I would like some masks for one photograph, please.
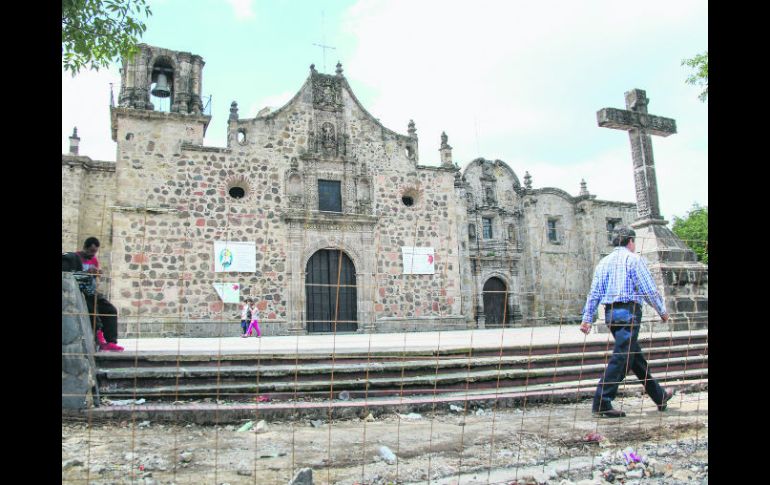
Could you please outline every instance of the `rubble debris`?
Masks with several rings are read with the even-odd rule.
[[[245,423],[239,428],[238,428],[237,432],[244,432],[250,430],[253,425],[253,421],[249,421]]]
[[[379,449],[379,456],[389,464],[395,464],[397,459],[395,454],[386,446],[382,445]]]
[[[288,485],[313,485],[312,470],[311,468],[303,468],[298,471]]]

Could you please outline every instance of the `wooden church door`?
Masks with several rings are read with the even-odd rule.
[[[349,257],[340,250],[325,249],[317,251],[308,261],[306,269],[306,319],[309,333],[348,332],[355,332],[357,328],[357,301],[355,268]]]
[[[507,291],[505,283],[498,278],[492,277],[484,284],[483,291],[483,304],[485,319],[485,326],[502,326],[505,322],[510,321],[510,316],[506,310],[507,300]]]

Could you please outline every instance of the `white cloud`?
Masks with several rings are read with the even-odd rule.
[[[263,108],[268,107],[273,111],[284,106],[296,93],[295,91],[285,91],[280,94],[264,98],[250,105],[250,106],[241,117],[246,118],[251,118],[256,117],[257,113]]]
[[[232,7],[234,14],[237,19],[242,21],[251,19],[255,17],[255,14],[253,10],[253,0],[226,0],[228,4]]]
[[[103,69],[99,71],[83,71],[74,78],[68,73],[62,73],[62,153],[69,153],[69,136],[72,132],[73,127],[77,127],[80,140],[79,153],[90,157],[95,160],[114,161],[116,156],[116,145],[111,138],[109,105],[110,101],[110,83],[113,84],[113,92],[115,104],[117,105],[120,88],[120,76],[117,66],[107,70]]]
[[[388,127],[404,134],[409,118],[415,121],[420,139],[420,162],[437,165],[440,133],[446,130],[456,163],[463,165],[479,156],[504,159],[521,178],[528,169],[539,185],[555,186],[577,195],[581,178],[585,176],[590,191],[605,199],[634,202],[633,177],[627,135],[609,139],[596,125],[595,112],[606,106],[623,108],[623,92],[636,87],[649,91],[651,113],[676,118],[679,124],[697,132],[701,146],[694,146],[679,134],[666,140],[667,149],[654,140],[661,204],[664,215],[677,214],[696,200],[707,204],[707,129],[704,121],[692,119],[690,111],[700,109],[706,118],[702,106],[684,105],[677,100],[692,94],[684,82],[687,74],[679,64],[682,58],[707,49],[707,5],[703,0],[646,2],[642,12],[626,3],[609,0],[589,2],[506,2],[482,0],[476,2],[385,0],[362,0],[350,8],[342,24],[356,44],[349,59],[343,61],[349,82],[373,94],[361,102]],[[696,167],[700,173],[686,190],[675,186],[679,172],[692,172]],[[689,42],[701,46],[690,52]],[[692,39],[701,35],[703,46]]]

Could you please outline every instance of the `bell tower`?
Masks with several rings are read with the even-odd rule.
[[[151,101],[150,95],[162,98],[170,98],[169,111],[173,113],[201,115],[203,107],[201,98],[202,84],[202,69],[205,63],[200,56],[147,45],[148,44],[138,44],[139,51],[134,57],[124,59],[121,71],[121,89],[119,99],[119,107],[147,110],[155,110],[156,108]]]

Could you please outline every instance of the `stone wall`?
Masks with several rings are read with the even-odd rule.
[[[98,395],[93,394],[96,387],[96,368],[94,360],[95,345],[93,332],[89,321],[86,304],[83,296],[71,273],[62,272],[62,409],[82,409],[98,405]]]
[[[80,200],[82,179],[84,170],[82,164],[72,159],[74,157],[62,156],[62,252],[73,251],[79,248],[83,241],[79,241]]]
[[[62,253],[81,249],[86,237],[97,237],[100,242],[100,250],[98,256],[104,270],[104,274],[100,283],[100,291],[106,294],[110,293],[112,245],[112,207],[115,203],[115,193],[116,175],[114,162],[94,161],[87,157],[62,155]]]
[[[532,317],[544,323],[571,322],[580,318],[595,266],[601,258],[612,250],[607,242],[606,219],[614,219],[628,225],[634,220],[636,205],[618,202],[600,201],[589,195],[574,197],[559,189],[545,188],[528,191],[524,199],[525,223],[528,244],[524,255],[527,286],[531,291]],[[549,240],[548,220],[556,220],[557,242]]]

